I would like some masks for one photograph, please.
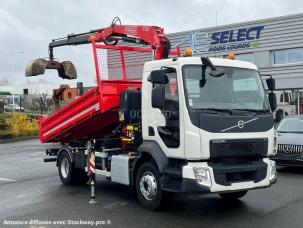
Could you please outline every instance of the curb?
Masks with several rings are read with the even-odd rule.
[[[35,139],[38,139],[38,136],[26,136],[22,137],[9,139],[0,139],[0,144],[9,143],[20,141]]]

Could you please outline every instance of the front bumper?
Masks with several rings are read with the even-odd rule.
[[[290,156],[278,154],[270,158],[275,161],[276,161],[277,165],[288,166],[303,166],[303,157],[302,155],[296,156]]]
[[[234,181],[227,185],[220,184],[216,182],[216,180],[213,168],[209,166],[207,162],[191,162],[184,166],[182,172],[182,188],[181,188],[183,192],[229,192],[236,191],[245,190],[268,187],[276,182],[276,175],[275,166],[273,170],[272,167],[273,162],[268,158],[263,158],[263,162],[266,166],[265,176],[262,180],[254,181]],[[201,168],[209,171],[209,175],[210,183],[205,184],[197,180],[197,176],[193,170],[197,168]]]

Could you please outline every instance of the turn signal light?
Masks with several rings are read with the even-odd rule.
[[[190,48],[186,48],[184,52],[184,56],[187,57],[188,56],[192,56],[193,53],[191,49]]]
[[[233,60],[237,59],[236,58],[236,55],[232,53],[228,54],[228,57],[226,58]]]

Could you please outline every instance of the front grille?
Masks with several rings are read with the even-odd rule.
[[[278,147],[278,154],[285,155],[303,155],[303,145],[299,145],[283,144],[279,144]]]
[[[218,184],[226,186],[230,186],[233,183],[250,181],[254,181],[254,183],[257,183],[261,181],[266,177],[267,171],[267,163],[263,162],[262,158],[257,159],[259,160],[254,160],[252,161],[248,164],[240,162],[236,162],[233,164],[229,164],[218,162],[220,163],[212,162],[208,162],[208,164],[213,170],[215,181]]]
[[[210,143],[210,154],[211,158],[219,157],[244,156],[262,155],[263,156],[267,154],[268,145],[268,141],[265,137],[264,139],[241,139],[235,140],[237,139],[229,140],[211,140]]]

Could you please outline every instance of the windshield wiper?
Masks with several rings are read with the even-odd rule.
[[[265,113],[263,114],[267,113],[271,113],[270,112],[269,110],[263,110],[253,109],[249,109],[245,108],[247,109],[233,109],[231,110],[242,111],[253,112],[257,114],[258,113]]]
[[[225,109],[209,108],[202,108],[198,110],[200,110],[205,111],[203,110],[208,111],[211,113],[211,112],[215,112],[215,114],[218,114],[227,113],[231,115],[233,115],[233,111],[230,109]]]
[[[302,131],[278,131],[278,133],[303,133]]]

